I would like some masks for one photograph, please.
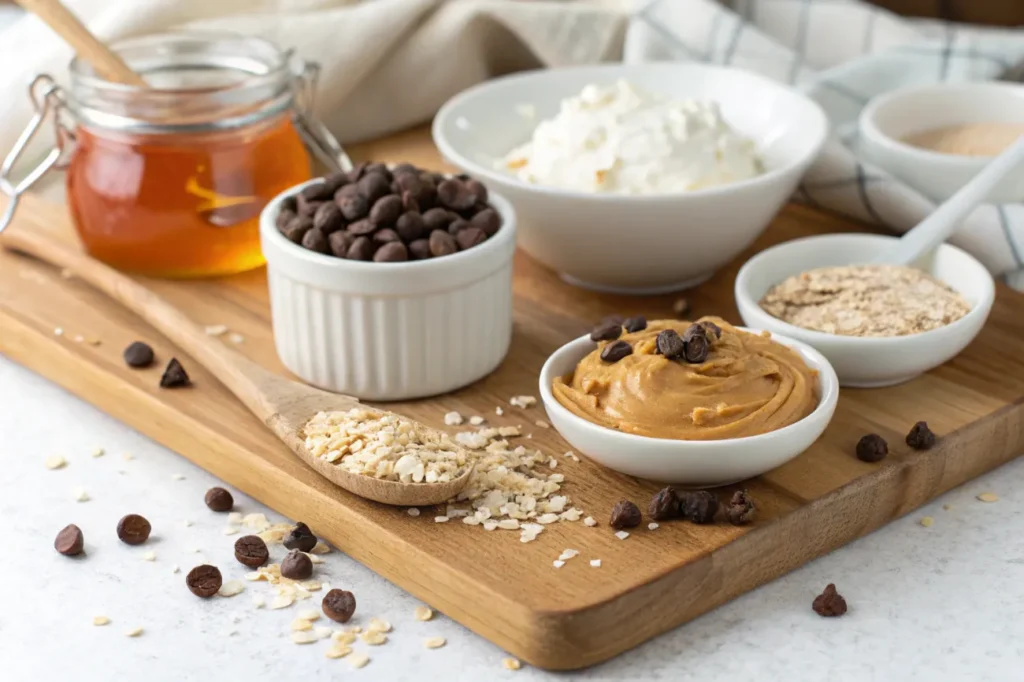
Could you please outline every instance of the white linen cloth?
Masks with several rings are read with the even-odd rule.
[[[554,0],[65,0],[65,4],[106,42],[176,28],[226,29],[265,37],[322,65],[316,114],[343,143],[376,136],[428,120],[441,103],[460,90],[489,77],[514,70],[618,60],[696,60],[742,67],[802,88],[821,103],[830,116],[834,136],[801,185],[797,199],[853,217],[881,224],[898,233],[916,224],[935,207],[927,198],[857,158],[856,115],[869,98],[889,89],[913,83],[993,79],[1024,59],[1024,31],[990,30],[901,18],[857,0]],[[25,16],[0,34],[0,156],[10,148],[31,114],[24,86],[36,73],[50,73],[63,82],[71,50],[36,18]],[[979,207],[964,223],[952,241],[972,252],[996,274],[1024,289],[1024,204]],[[40,157],[50,140],[48,131],[31,148]]]

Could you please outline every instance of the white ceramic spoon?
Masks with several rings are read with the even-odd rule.
[[[929,216],[899,239],[895,247],[882,253],[874,262],[878,264],[907,265],[913,262],[948,239],[959,225],[961,220],[971,212],[1005,176],[1017,167],[1024,159],[1024,136],[1021,136],[951,197],[942,204]]]

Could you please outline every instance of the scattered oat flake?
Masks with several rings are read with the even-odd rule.
[[[83,488],[79,487],[74,489],[73,494],[75,500],[79,502],[85,502],[91,499],[87,492]]]
[[[105,616],[95,616],[92,620],[93,626],[105,626],[111,622],[109,618]]]
[[[407,513],[408,515],[413,517],[417,517],[421,514],[419,509],[414,507],[411,507],[407,509]]]
[[[126,631],[124,634],[128,637],[136,637],[140,636],[143,632],[143,627],[136,627]]]
[[[930,527],[934,524],[934,519],[929,516],[925,516],[919,520],[920,525],[926,527]]]
[[[214,336],[219,336],[225,334],[228,330],[228,326],[220,324],[222,325],[210,325],[205,327],[204,330],[207,335]]]
[[[356,637],[355,633],[341,630],[336,630],[331,636],[332,640],[341,644],[351,644],[356,641]]]
[[[186,477],[184,475],[177,473],[171,475],[172,480],[185,480]]]
[[[553,469],[557,467],[558,463],[556,459],[553,457],[549,460],[548,464],[549,468]]]
[[[63,328],[59,327],[56,327],[53,332],[55,336],[61,336],[65,333],[64,332]]]
[[[660,527],[658,523],[654,522],[650,522],[647,527],[648,527],[648,529],[653,531],[654,530],[658,529]]]
[[[101,447],[95,447],[90,453],[92,457],[96,458],[101,457],[105,454],[105,450]]]
[[[233,524],[241,524],[243,518],[240,512],[230,512],[227,519],[228,523]]]
[[[300,645],[313,643],[319,640],[319,638],[315,633],[308,631],[296,631],[291,633],[291,641],[295,644]]]
[[[156,558],[156,552],[151,550],[146,552],[142,557],[143,560],[153,562]]]
[[[430,621],[433,617],[434,613],[428,606],[417,606],[414,612],[414,618],[419,621]]]
[[[601,567],[602,563],[602,559],[594,559],[589,562],[591,567]]]
[[[332,632],[331,628],[327,626],[314,626],[314,633],[321,639],[325,639],[331,636]]]
[[[223,535],[228,536],[236,534],[240,532],[240,528],[233,526],[229,526],[223,529]]]
[[[456,411],[450,411],[444,415],[444,421],[445,425],[452,426],[457,426],[463,424],[464,420],[461,414]]]
[[[193,521],[189,520],[185,520],[184,519],[183,524],[186,527],[190,527],[193,525]]]
[[[264,607],[265,603],[265,598],[261,595],[252,595],[252,601],[254,608],[260,608]]]
[[[307,610],[300,611],[297,617],[304,620],[310,621],[310,622],[318,620],[321,616],[319,611],[312,609],[305,609]]]
[[[593,527],[597,525],[597,521],[592,517],[587,516],[589,517],[584,518],[583,522],[584,524],[585,525],[589,527]]]
[[[278,595],[271,603],[270,608],[275,610],[289,607],[294,603],[295,599],[292,595]]]
[[[550,424],[544,420],[536,420],[535,423],[536,426],[545,429],[550,428]]]
[[[519,660],[514,658],[509,657],[503,659],[502,664],[505,669],[513,671],[521,669],[521,664]]]
[[[180,572],[180,567],[177,565],[173,565],[171,571],[174,575]]]
[[[620,540],[624,540],[628,538],[631,534],[629,532],[620,530],[615,533],[615,536],[619,538]]]
[[[325,560],[319,556],[311,554],[306,554],[310,559],[311,563],[316,564],[321,564],[325,563]]]
[[[364,643],[375,646],[384,644],[388,640],[387,635],[382,632],[374,630],[369,630],[361,634],[360,638]]]
[[[387,632],[391,632],[392,626],[389,622],[379,618],[373,617],[366,628],[371,631]]]
[[[331,552],[331,548],[327,545],[320,541],[318,541],[314,547],[310,551],[311,554],[326,554]]]
[[[573,549],[565,549],[560,555],[557,559],[565,561],[574,558],[579,555],[580,551]]]
[[[228,335],[228,339],[231,343],[235,344],[239,344],[243,343],[245,339],[242,335],[238,333],[233,332]]]
[[[57,455],[47,457],[44,461],[44,465],[47,469],[56,470],[64,467],[67,463],[64,457]]]
[[[534,396],[524,395],[515,396],[510,399],[510,403],[513,407],[517,407],[524,409],[536,404],[537,400]]]
[[[432,637],[424,640],[424,646],[429,649],[435,649],[443,647],[446,643],[446,639],[442,637]]]
[[[449,517],[445,516],[441,515],[443,516],[435,516],[434,520],[436,524],[437,523],[444,523],[449,521]]]
[[[308,631],[314,629],[312,624],[309,620],[298,618],[293,620],[290,626],[292,631]]]
[[[334,659],[342,658],[353,652],[350,647],[342,645],[334,645],[325,651],[325,655],[327,658]]]
[[[469,421],[470,425],[477,426],[484,424],[485,420],[482,416],[476,415],[470,417]]]
[[[978,495],[976,499],[980,501],[988,503],[992,503],[998,501],[999,499],[998,495],[992,492],[985,492]]]
[[[504,410],[500,406],[495,408],[495,412],[497,416],[503,416],[504,414]]]
[[[125,461],[129,461],[134,459],[134,455],[127,452],[123,454],[123,458]]]
[[[224,583],[223,584],[217,594],[222,597],[232,597],[244,591],[245,587],[244,583],[239,580],[231,580]]]
[[[98,346],[102,344],[102,339],[91,337],[86,339],[86,344],[93,346]]]
[[[358,652],[349,656],[348,660],[351,666],[356,669],[364,667],[370,660],[366,654]]]
[[[76,334],[72,339],[74,343],[79,343],[79,344],[84,342],[84,337],[81,335]]]
[[[554,568],[558,569],[559,568],[563,567],[565,565],[565,561],[559,560],[554,560],[552,563]]]

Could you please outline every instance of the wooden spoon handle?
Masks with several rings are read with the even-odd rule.
[[[58,0],[15,0],[21,7],[39,17],[73,47],[79,58],[91,65],[100,76],[107,80],[145,88],[147,83],[125,63],[121,58],[98,39]]]
[[[55,266],[66,269],[136,314],[189,354],[210,372],[258,417],[266,423],[277,414],[278,408],[267,396],[273,395],[273,389],[292,382],[266,370],[207,334],[185,315],[165,300],[128,277],[99,262],[36,231],[23,228],[6,230],[0,243],[6,248],[24,253]]]

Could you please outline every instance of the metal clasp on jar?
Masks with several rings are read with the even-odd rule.
[[[75,140],[74,131],[64,123],[65,104],[62,91],[50,75],[41,74],[32,81],[28,89],[35,113],[0,167],[0,189],[9,199],[7,207],[0,219],[0,233],[8,226],[12,219],[18,204],[20,196],[52,168],[63,168],[66,164],[65,152],[70,150]],[[52,114],[56,135],[55,145],[41,162],[19,182],[13,181],[12,176],[15,165],[46,120]]]
[[[288,50],[285,55],[292,67],[292,71],[295,77],[295,111],[294,122],[300,136],[320,163],[332,171],[350,171],[353,166],[350,159],[339,143],[323,123],[312,115],[320,67],[318,63],[305,61],[295,55],[293,50]]]

